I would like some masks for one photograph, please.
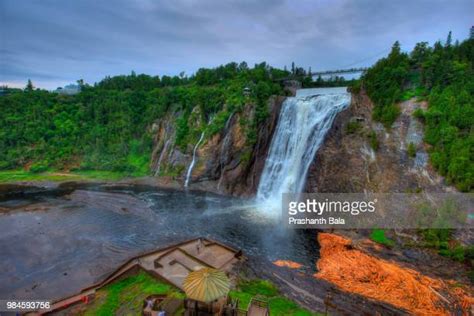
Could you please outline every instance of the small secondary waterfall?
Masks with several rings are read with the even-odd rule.
[[[306,89],[298,90],[296,97],[287,98],[284,103],[280,114],[277,127],[275,131],[259,184],[256,200],[274,205],[280,205],[283,193],[300,193],[304,188],[308,169],[314,158],[315,154],[322,143],[336,116],[340,111],[348,106],[350,102],[350,95],[345,89],[335,88],[331,89]]]
[[[198,147],[202,141],[204,137],[205,132],[202,132],[199,140],[196,144],[193,150],[193,154],[192,161],[187,171],[185,183],[184,187],[188,187],[189,182],[191,177],[193,166],[194,168],[196,157],[196,152]]]

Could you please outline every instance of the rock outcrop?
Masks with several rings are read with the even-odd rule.
[[[277,123],[281,107],[285,97],[271,97],[268,103],[269,116],[257,128],[256,140],[254,144],[249,145],[246,127],[242,120],[252,121],[254,116],[253,106],[249,104],[240,112],[231,114],[222,131],[210,137],[205,136],[204,140],[197,150],[197,161],[191,174],[190,189],[200,189],[241,196],[247,196],[252,195],[256,192],[260,176],[263,169],[274,131]],[[151,167],[157,177],[167,178],[171,181],[177,181],[180,185],[184,185],[186,172],[192,159],[193,143],[184,150],[175,146],[176,132],[175,117],[169,115],[154,124],[153,129],[155,133],[154,147]]]
[[[422,141],[422,125],[412,114],[416,108],[426,108],[426,102],[417,102],[413,99],[400,104],[401,114],[389,130],[381,124],[372,120],[372,114],[373,104],[365,93],[353,94],[350,107],[338,114],[323,144],[317,153],[308,173],[306,192],[401,192],[418,192],[425,189],[431,192],[448,191],[453,189],[445,185],[443,178],[436,174],[429,165],[426,145]]]
[[[422,141],[422,124],[412,115],[415,109],[428,107],[426,102],[417,102],[413,99],[400,104],[401,114],[389,130],[380,123],[372,120],[373,104],[364,92],[353,94],[350,107],[338,114],[323,144],[317,153],[308,173],[305,192],[419,192],[425,190],[432,192],[438,192],[455,190],[445,184],[443,178],[432,169],[428,162],[427,146]],[[242,124],[242,120],[253,121],[253,106],[248,104],[243,111],[230,115],[223,130],[211,137],[206,137],[197,150],[197,161],[192,173],[190,188],[200,189],[239,196],[250,196],[256,192],[267,154],[285,97],[271,97],[268,105],[270,114],[265,121],[258,126],[256,143],[248,146],[246,126]],[[157,176],[177,182],[179,186],[184,184],[186,172],[192,159],[192,151],[194,144],[189,144],[185,150],[178,148],[175,144],[176,130],[175,117],[169,115],[154,124],[153,128],[156,134],[152,162],[152,168]]]

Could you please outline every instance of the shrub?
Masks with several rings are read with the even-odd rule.
[[[463,262],[465,259],[465,248],[460,245],[457,245],[453,247],[450,247],[448,243],[446,243],[442,245],[442,246],[439,250],[439,254],[452,259],[459,262]]]
[[[381,229],[374,229],[371,234],[370,236],[371,240],[372,240],[380,244],[382,244],[386,246],[391,247],[395,244],[393,240],[389,239],[385,234],[385,230]]]
[[[378,106],[374,107],[373,115],[373,119],[377,121],[380,121],[387,129],[390,128],[395,121],[398,117],[400,113],[400,109],[397,105],[393,104],[392,105],[382,106]]]
[[[412,158],[416,157],[416,147],[414,143],[410,142],[407,149],[408,156]]]
[[[240,160],[243,166],[247,166],[250,161],[250,160],[252,157],[252,152],[254,152],[250,149],[245,149],[240,156]]]
[[[0,161],[0,170],[4,170],[9,169],[13,167],[13,164],[10,162],[4,161]]]
[[[362,129],[362,125],[360,122],[356,121],[352,121],[348,123],[347,122],[346,128],[346,132],[349,134],[353,134],[358,132]]]
[[[47,161],[39,161],[41,162],[34,163],[31,165],[29,171],[33,173],[39,173],[44,172],[48,170],[49,166]]]
[[[426,247],[433,248],[437,250],[440,255],[444,256],[456,261],[463,262],[466,260],[474,260],[474,246],[471,245],[466,247],[452,241],[453,230],[449,229],[425,229],[427,230],[422,230],[422,234]]]
[[[351,93],[358,94],[360,92],[361,88],[361,81],[359,80],[354,80],[352,84],[349,85],[349,90]]]
[[[468,272],[468,276],[470,280],[470,281],[474,283],[474,269],[472,269]]]
[[[379,148],[379,143],[376,132],[372,130],[370,134],[369,135],[369,140],[371,148],[375,151],[377,151]]]
[[[164,170],[160,170],[160,176],[168,176],[174,178],[178,177],[183,173],[186,168],[184,165],[177,165],[175,166],[167,166]]]
[[[407,90],[405,91],[404,91],[401,99],[403,100],[401,101],[406,101],[412,99],[416,95],[414,90]]]
[[[424,123],[425,117],[424,115],[425,115],[424,111],[420,108],[416,109],[413,113],[413,116],[421,121],[423,121]]]
[[[218,113],[217,113],[213,119],[206,128],[206,136],[212,136],[218,133],[222,130],[223,130],[231,114],[231,112],[224,110]]]
[[[443,243],[447,243],[450,239],[452,235],[452,230],[448,229],[427,229],[422,231],[423,238],[425,242],[425,246],[432,248],[436,248],[436,249],[440,248]]]

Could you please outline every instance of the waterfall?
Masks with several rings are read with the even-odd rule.
[[[256,200],[273,205],[280,205],[283,193],[298,193],[303,191],[308,169],[314,158],[315,154],[322,143],[336,116],[340,111],[348,106],[350,102],[350,94],[346,92],[345,88],[334,88],[330,89],[302,89],[297,91],[296,97],[287,98],[284,102],[274,134],[259,184]]]
[[[193,155],[191,163],[187,171],[185,183],[184,187],[188,187],[189,182],[191,177],[192,171],[193,168],[195,163],[196,157],[196,152],[198,147],[202,141],[204,137],[205,132],[202,132],[198,142],[196,144],[193,150]]]

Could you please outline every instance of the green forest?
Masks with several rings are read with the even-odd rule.
[[[274,68],[263,62],[251,68],[245,63],[231,63],[211,69],[200,68],[193,76],[153,76],[136,74],[108,77],[91,86],[78,81],[82,92],[75,95],[66,95],[35,88],[30,80],[24,89],[3,88],[0,97],[0,170],[24,169],[34,173],[50,170],[98,170],[122,172],[132,175],[148,175],[153,138],[150,125],[168,113],[173,113],[177,128],[176,145],[184,150],[190,142],[194,144],[205,127],[207,138],[220,131],[231,113],[242,111],[247,103],[255,107],[255,116],[244,123],[250,148],[256,137],[257,126],[268,116],[267,100],[272,95],[285,94],[280,78],[293,77],[302,81],[304,87],[316,87],[350,85],[353,92],[364,89],[374,103],[374,118],[390,128],[400,112],[397,103],[415,97],[429,102],[428,111],[417,111],[415,116],[425,124],[425,141],[429,146],[431,163],[448,181],[464,191],[472,191],[474,183],[474,40],[452,43],[450,33],[445,43],[437,42],[431,47],[425,42],[418,43],[410,53],[403,52],[397,41],[388,56],[381,59],[358,80],[345,81],[342,77],[313,80],[304,69],[293,66],[291,70]],[[191,114],[197,106],[199,115],[196,125],[189,126]],[[244,93],[245,89],[250,91],[249,96]]]
[[[397,103],[416,97],[419,101],[424,100],[428,101],[428,111],[417,110],[414,115],[425,124],[425,141],[429,146],[430,159],[432,164],[449,182],[455,184],[461,191],[471,191],[474,187],[474,40],[452,43],[450,32],[445,43],[437,42],[431,47],[425,42],[418,43],[410,53],[403,53],[398,42],[394,44],[390,53],[387,57],[380,60],[363,75],[360,82],[353,84],[353,90],[356,91],[363,87],[375,105],[373,117],[389,128],[395,120],[400,112]]]
[[[133,72],[129,75],[108,77],[92,86],[86,85],[79,81],[81,92],[75,95],[64,95],[35,88],[30,80],[25,89],[3,89],[3,94],[0,98],[0,170],[25,168],[33,172],[41,172],[49,169],[62,170],[100,170],[124,172],[131,175],[148,175],[152,144],[152,135],[150,128],[153,122],[170,112],[176,113],[177,135],[176,144],[183,148],[201,132],[188,127],[188,118],[195,107],[199,107],[199,121],[207,123],[213,117],[212,124],[207,125],[210,134],[217,133],[224,125],[231,112],[241,111],[246,103],[254,104],[256,108],[255,122],[247,122],[247,129],[250,134],[268,114],[266,102],[270,95],[283,93],[280,84],[276,84],[274,80],[287,76],[289,72],[270,67],[265,62],[250,68],[243,62],[229,64],[212,69],[199,69],[192,77],[178,76],[150,76]],[[251,95],[244,95],[243,90],[250,87]]]

